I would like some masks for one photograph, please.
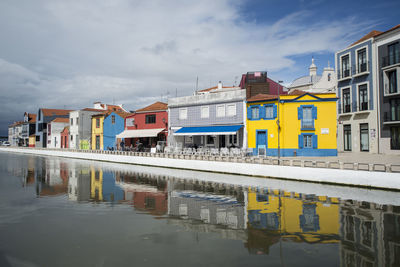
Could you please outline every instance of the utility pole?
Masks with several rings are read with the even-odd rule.
[[[277,115],[278,119],[277,117],[278,136],[278,165],[280,165],[280,127],[280,94],[281,86],[280,84],[284,82],[282,81],[278,81],[279,84],[278,89],[278,100]]]

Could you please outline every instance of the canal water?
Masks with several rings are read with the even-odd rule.
[[[185,171],[50,157],[32,156],[0,152],[0,266],[325,266],[400,266],[400,193],[292,182],[276,180]]]

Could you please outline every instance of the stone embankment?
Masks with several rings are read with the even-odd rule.
[[[381,189],[400,190],[400,164],[389,164],[355,163],[332,161],[324,161],[301,159],[281,159],[279,163],[276,158],[252,157],[239,157],[207,155],[194,155],[136,152],[110,151],[97,151],[66,149],[50,149],[1,147],[0,151],[4,151],[21,153],[82,159],[132,164],[190,170],[232,174],[311,182]]]

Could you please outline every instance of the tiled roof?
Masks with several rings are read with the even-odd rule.
[[[375,36],[379,36],[382,35],[386,33],[394,30],[400,28],[400,24],[397,25],[386,31],[382,32]]]
[[[16,122],[15,122],[12,124],[7,127],[14,127],[20,125],[24,123],[23,121],[18,121]]]
[[[249,102],[262,101],[267,100],[278,99],[278,96],[276,95],[262,94],[258,94],[246,100]]]
[[[84,111],[89,111],[100,112],[104,112],[104,110],[100,109],[89,108],[85,108],[81,110]]]
[[[29,123],[36,123],[36,116],[38,115],[30,113],[28,115],[28,119]]]
[[[168,104],[166,103],[160,102],[158,101],[144,108],[135,111],[138,112],[136,113],[141,112],[158,111],[163,110],[167,110],[168,108]]]
[[[376,36],[382,33],[382,32],[374,30],[364,36],[360,39],[349,46],[352,46],[356,44],[360,43],[368,39]]]
[[[69,118],[55,118],[55,119],[50,122],[63,123],[69,123]]]
[[[57,109],[41,109],[43,113],[43,116],[57,116],[61,115],[61,116],[65,115],[69,115],[70,112],[74,110]]]
[[[110,112],[107,116],[112,113],[112,112],[117,114],[123,118],[125,118],[132,114],[132,113],[123,112],[119,111],[114,111]]]
[[[307,92],[300,90],[296,90],[298,89],[294,90],[290,92],[289,91],[289,95],[302,95],[307,93]]]

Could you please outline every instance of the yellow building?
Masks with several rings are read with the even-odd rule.
[[[274,191],[266,192],[257,192],[249,189],[248,194],[248,220],[250,228],[261,229],[277,232],[295,241],[313,243],[315,242],[326,243],[338,242],[339,226],[339,206],[334,199],[330,199],[323,197],[311,196],[313,197],[299,195],[297,196],[286,193],[280,194]]]
[[[97,114],[92,116],[92,134],[91,141],[92,139],[91,146],[92,150],[103,150],[104,147],[103,144],[104,119],[105,118],[104,114]]]
[[[98,201],[102,201],[103,199],[103,172],[101,168],[97,168],[91,167],[91,199]]]
[[[337,99],[335,93],[325,93],[313,94],[300,91],[295,91],[290,95],[282,95],[278,104],[278,96],[261,94],[252,97],[247,100],[247,127],[248,147],[253,149],[253,154],[258,155],[277,156],[279,147],[280,156],[337,156],[337,147],[336,134],[337,130],[336,109],[336,103]],[[278,134],[278,124],[280,124],[279,137]]]

